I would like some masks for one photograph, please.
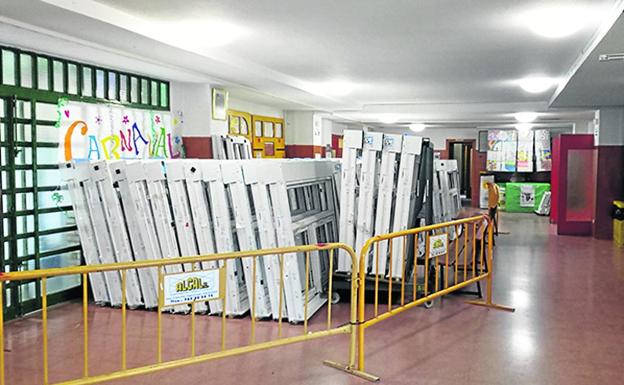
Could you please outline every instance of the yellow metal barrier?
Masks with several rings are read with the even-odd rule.
[[[389,270],[387,308],[382,314],[379,310],[380,275],[375,275],[374,280],[373,316],[367,319],[365,311],[366,295],[366,285],[361,282],[358,289],[358,366],[334,366],[337,368],[371,381],[378,381],[379,377],[365,372],[365,329],[405,311],[483,280],[487,282],[485,300],[469,301],[471,304],[509,311],[515,310],[492,302],[493,258],[493,227],[488,216],[477,216],[469,218],[402,231],[373,237],[367,241],[361,250],[359,264],[359,277],[367,277],[364,260],[373,254],[374,266],[379,266],[379,243],[388,242]],[[401,278],[392,278],[393,243],[398,239],[402,244],[402,270]],[[424,241],[425,250],[424,254],[422,284],[418,285],[418,245]],[[406,271],[406,257],[409,236],[413,238],[413,272]],[[392,297],[392,283],[400,284],[400,305],[395,306]],[[406,278],[411,274],[413,280],[411,298],[406,298]],[[485,255],[484,240],[487,233],[487,255]],[[422,289],[422,295],[418,295],[418,286]],[[432,237],[437,244],[431,245]]]
[[[73,380],[55,383],[59,385],[75,385],[92,384],[175,368],[183,366],[304,341],[341,334],[350,334],[350,341],[348,367],[354,367],[356,363],[357,303],[357,266],[355,253],[351,247],[338,243],[323,244],[227,253],[200,256],[173,258],[157,260],[84,266],[4,273],[0,275],[0,310],[3,309],[2,296],[5,281],[41,280],[42,312],[42,333],[43,381],[44,385],[50,384],[48,362],[49,358],[48,331],[47,280],[52,277],[72,275],[82,276],[83,356],[83,376]],[[194,270],[200,262],[216,261],[220,262],[220,295],[216,300],[222,300],[221,333],[221,351],[197,355],[195,347],[195,302],[191,302],[191,354],[186,358],[164,361],[162,355],[162,311],[164,307],[163,282],[163,267],[169,265],[191,264]],[[256,282],[256,266],[257,258],[270,255],[279,256],[280,264],[278,339],[257,343],[255,339],[256,318],[251,316],[251,341],[247,346],[226,349],[225,265],[238,258],[253,258],[252,282]],[[122,301],[121,310],[122,323],[121,330],[121,349],[120,370],[93,376],[89,373],[88,304],[88,273],[118,271],[121,275]],[[126,276],[129,269],[158,268],[159,276],[157,328],[157,356],[154,363],[138,367],[128,368],[127,361],[126,300]],[[303,331],[301,335],[282,338],[282,320],[284,273],[284,258],[293,257],[292,253],[305,253],[306,270],[304,320]],[[308,301],[310,262],[310,252],[328,250],[330,263],[329,278],[327,327],[321,331],[308,332]],[[350,315],[349,324],[332,328],[331,302],[333,255],[335,249],[342,249],[351,257],[352,263]],[[4,323],[0,312],[0,385],[5,385],[5,368],[4,345]],[[255,294],[251,304],[251,315],[256,314]]]

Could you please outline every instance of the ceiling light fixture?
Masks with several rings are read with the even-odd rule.
[[[523,21],[534,33],[545,38],[558,39],[570,36],[574,34],[583,28],[591,18],[588,17],[588,11],[579,9],[578,7],[551,7],[534,10],[525,14]]]
[[[384,114],[379,117],[379,121],[382,123],[387,124],[392,124],[396,123],[399,119],[400,118],[396,115],[392,114]]]
[[[555,79],[547,77],[528,77],[518,81],[518,85],[527,92],[532,93],[541,93],[546,91],[552,87],[556,83]]]
[[[624,61],[624,53],[619,53],[615,54],[603,54],[599,56],[599,60],[600,62],[619,61]]]
[[[409,124],[409,129],[413,132],[419,132],[424,131],[426,127],[425,124],[419,123]]]
[[[525,132],[530,131],[533,127],[533,125],[528,123],[520,123],[515,126],[516,130],[520,132]]]
[[[538,116],[538,114],[534,112],[519,112],[514,115],[514,116],[516,120],[520,123],[530,123],[536,120]]]

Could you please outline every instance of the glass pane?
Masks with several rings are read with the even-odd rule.
[[[67,206],[72,204],[70,195],[69,195],[68,191],[59,189],[58,190],[52,191],[38,192],[37,199],[38,205],[40,209],[45,208],[49,208]],[[65,214],[73,217],[73,212],[68,212]]]
[[[4,99],[0,98],[0,117],[4,117],[5,113],[5,106]]]
[[[17,141],[21,141],[29,143],[32,142],[32,126],[28,124],[16,124],[15,127],[15,137]],[[16,147],[18,150],[22,148],[20,147]],[[30,146],[26,147],[30,149]]]
[[[43,252],[49,251],[62,248],[79,243],[79,239],[77,231],[70,231],[68,232],[39,236],[39,243],[40,251]],[[48,266],[44,267],[42,262],[42,268],[47,268]]]
[[[16,222],[18,233],[21,234],[27,233],[34,232],[34,216],[32,215],[29,215],[25,216],[20,216],[16,217]]]
[[[282,130],[282,123],[276,123],[275,126],[275,137],[278,138],[282,138],[283,133]]]
[[[53,256],[40,259],[40,267],[43,269],[61,267],[75,266],[80,265],[80,259],[81,255],[79,251],[68,253]],[[69,276],[61,276],[48,279],[47,288],[48,293],[54,293],[66,290],[80,285],[80,275],[71,275]]]
[[[35,242],[34,237],[30,237],[30,238],[21,239],[17,241],[18,257],[21,257],[30,255],[34,254],[35,250]]]
[[[37,102],[36,105],[36,119],[41,120],[56,121],[58,116],[57,107],[55,104]]]
[[[130,88],[131,94],[131,102],[134,103],[138,103],[138,98],[139,94],[138,87],[138,79],[135,77],[131,77],[131,90]]]
[[[25,301],[30,300],[35,298],[36,292],[36,284],[35,282],[31,282],[29,283],[24,283],[20,284],[20,289],[21,301]],[[22,270],[30,270],[26,267],[22,267]],[[34,266],[34,262],[33,260],[27,262],[31,262]],[[26,264],[25,262],[23,266],[27,265]]]
[[[2,50],[2,78],[3,84],[10,85],[16,85],[16,56],[14,52],[6,50]]]
[[[17,100],[16,103],[16,116],[17,118],[30,119],[31,117],[31,105],[30,101],[24,100]]]
[[[37,165],[47,165],[58,164],[58,156],[59,148],[41,147],[37,149]]]
[[[58,186],[61,179],[60,170],[57,169],[53,170],[37,170],[37,180],[38,186]]]
[[[232,134],[239,134],[240,130],[239,129],[239,117],[237,116],[230,116],[229,119],[230,119],[229,126],[229,133]]]
[[[108,99],[113,100],[117,100],[117,74],[113,72],[109,72],[108,75]]]
[[[594,212],[594,199],[595,183],[586,183],[594,179],[594,150],[590,149],[572,149],[568,151],[566,198],[566,221],[592,221]]]
[[[120,74],[119,79],[119,85],[120,101],[125,102],[129,101],[128,100],[127,89],[128,83],[128,79],[127,75]]]
[[[74,220],[68,216],[66,212],[54,212],[56,213],[39,214],[39,230],[42,231],[62,227],[64,227],[75,224]]]
[[[104,98],[105,96],[104,85],[105,79],[105,75],[103,70],[96,70],[96,92],[95,96],[99,98]]]
[[[42,90],[49,90],[49,79],[48,58],[37,57],[37,66],[38,88]]]
[[[262,122],[260,121],[256,121],[255,124],[255,131],[254,136],[259,138],[262,137]]]
[[[71,94],[77,94],[78,90],[78,73],[77,66],[74,64],[68,64],[68,88],[67,92]]]
[[[249,134],[249,130],[248,123],[247,119],[241,117],[240,120],[240,133],[244,135],[248,135]]]
[[[15,150],[16,155],[15,156],[15,164],[18,165],[31,165],[32,163],[32,148],[28,147],[16,147]]]
[[[19,193],[15,194],[15,204],[16,210],[32,210],[34,207],[34,198],[33,193]]]
[[[169,105],[168,100],[168,85],[165,83],[160,83],[160,106],[162,107],[166,107]]]
[[[58,143],[59,137],[58,129],[53,126],[41,125],[36,126],[37,140],[40,143],[45,142],[54,143]]]
[[[92,80],[92,69],[88,67],[83,67],[82,74],[82,95],[90,97],[94,95],[93,94],[92,87],[93,87]]]
[[[18,170],[16,171],[15,172],[15,187],[18,188],[33,187],[32,172],[31,170]]]
[[[32,56],[27,54],[20,54],[20,79],[22,87],[32,87],[33,82],[33,78],[32,73],[33,73],[32,62]]]
[[[57,60],[53,61],[53,90],[57,92],[64,92],[64,80],[63,63]]]
[[[149,104],[149,100],[148,99],[149,96],[148,91],[148,81],[145,79],[141,79],[141,99],[140,103],[143,104]]]
[[[158,99],[159,101],[158,95],[158,91],[159,89],[156,81],[151,81],[151,104],[155,106],[158,104]]]
[[[273,123],[274,122],[264,122],[264,137],[271,138],[274,136]]]

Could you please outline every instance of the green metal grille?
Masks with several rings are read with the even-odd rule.
[[[134,108],[161,110],[169,110],[169,83],[148,77],[100,67],[0,45],[0,186],[2,198],[0,202],[2,217],[0,232],[2,247],[0,251],[0,271],[13,271],[76,265],[82,263],[82,256],[69,194],[59,185],[60,175],[57,164],[58,150],[57,105],[59,98],[94,103],[114,103]],[[8,282],[5,293],[5,318],[11,319],[39,309],[41,305],[39,282]],[[48,281],[49,305],[78,296],[79,278],[60,278]]]

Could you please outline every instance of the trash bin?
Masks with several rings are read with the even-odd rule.
[[[624,247],[624,201],[617,200],[613,202],[613,210],[612,214],[613,220],[613,238],[616,245],[620,247]]]

